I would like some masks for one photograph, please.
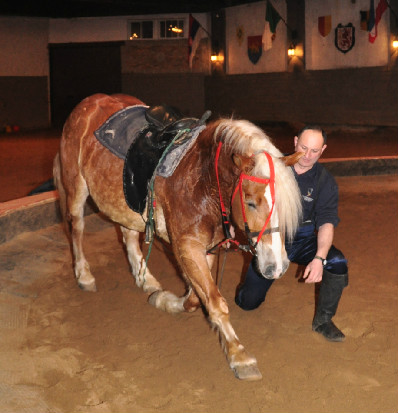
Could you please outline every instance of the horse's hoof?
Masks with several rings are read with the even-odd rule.
[[[251,364],[253,365],[238,365],[232,368],[232,369],[234,373],[235,377],[241,380],[252,381],[260,380],[262,379],[262,375],[256,364]]]
[[[79,281],[78,280],[78,285],[83,291],[92,292],[96,292],[97,290],[95,281],[93,281],[89,283],[83,283]]]

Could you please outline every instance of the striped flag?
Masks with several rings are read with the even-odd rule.
[[[374,0],[370,0],[370,7],[368,27],[369,35],[369,41],[370,43],[374,43],[376,39],[377,35],[377,26],[380,21],[383,14],[387,8],[388,6],[386,0],[380,0],[375,11],[374,4]]]
[[[189,66],[192,70],[193,57],[194,58],[196,51],[201,39],[205,36],[205,32],[203,28],[199,22],[189,13],[189,23],[188,46],[188,56]]]

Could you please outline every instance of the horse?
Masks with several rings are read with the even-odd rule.
[[[260,380],[262,376],[255,357],[249,354],[241,343],[230,322],[227,302],[220,292],[212,276],[211,269],[216,256],[207,252],[225,240],[228,227],[248,238],[249,251],[257,255],[258,269],[266,278],[276,279],[282,276],[289,264],[284,246],[287,239],[292,239],[301,218],[301,197],[290,166],[297,162],[301,153],[284,157],[261,128],[246,120],[229,118],[221,118],[207,122],[170,177],[154,176],[153,189],[156,205],[153,210],[154,231],[156,236],[170,244],[187,286],[186,292],[181,298],[163,288],[147,266],[140,247],[140,233],[144,232],[148,216],[147,210],[142,214],[133,211],[127,204],[124,196],[122,178],[124,163],[97,140],[93,133],[112,115],[124,108],[145,104],[137,98],[121,94],[110,95],[96,94],[83,99],[71,112],[63,128],[59,151],[54,160],[54,181],[59,193],[60,206],[68,228],[74,262],[74,273],[79,287],[86,291],[96,291],[95,279],[83,252],[84,206],[90,195],[101,213],[120,226],[130,266],[137,286],[147,293],[150,304],[169,313],[192,312],[202,306],[210,324],[217,333],[228,363],[237,378],[244,380]],[[234,241],[230,235],[227,240]]]

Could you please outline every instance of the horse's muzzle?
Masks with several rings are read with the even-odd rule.
[[[282,277],[287,270],[289,266],[289,260],[285,259],[282,263],[282,267],[278,267],[275,262],[266,262],[266,263],[262,265],[257,260],[257,268],[259,272],[264,278],[269,279],[278,279]]]

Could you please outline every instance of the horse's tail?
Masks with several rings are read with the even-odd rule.
[[[65,189],[62,182],[61,175],[61,167],[60,156],[59,152],[58,152],[55,157],[53,164],[53,172],[54,184],[59,194],[59,199],[60,209],[63,221],[67,228],[66,224],[67,220],[66,217],[67,211],[66,198],[66,194]]]

